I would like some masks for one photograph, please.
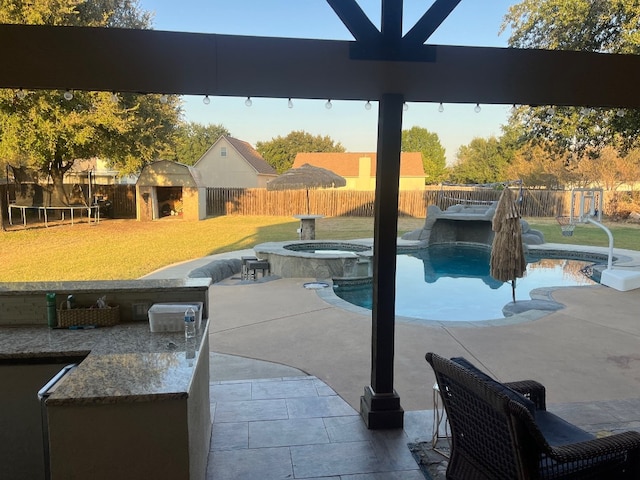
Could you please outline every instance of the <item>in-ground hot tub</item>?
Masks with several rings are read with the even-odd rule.
[[[364,242],[328,241],[291,241],[289,242],[270,242],[257,245],[254,250],[257,257],[269,261],[272,274],[287,278],[315,278],[319,279],[338,278],[351,278],[371,276],[372,272],[371,260],[373,256],[372,245]]]

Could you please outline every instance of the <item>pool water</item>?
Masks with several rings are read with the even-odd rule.
[[[397,254],[396,295],[396,315],[422,319],[449,321],[478,321],[503,317],[502,308],[512,300],[511,284],[495,280],[489,275],[490,247],[454,244],[450,245],[434,245],[418,252]],[[530,300],[529,291],[543,287],[592,285],[596,283],[581,272],[582,268],[594,264],[590,261],[545,258],[532,260],[527,266],[527,275],[516,280],[516,301]],[[348,285],[334,284],[334,292],[341,298],[356,305],[370,309],[372,305],[372,284]]]

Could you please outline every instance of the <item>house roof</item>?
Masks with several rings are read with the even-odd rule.
[[[371,158],[371,170],[372,176],[375,176],[376,162],[377,158],[376,153],[368,152],[361,153],[355,152],[339,153],[341,152],[303,152],[297,154],[292,167],[297,168],[306,163],[333,171],[335,173],[344,177],[359,177],[359,159],[363,157]],[[425,175],[422,159],[422,154],[419,152],[402,152],[400,163],[400,177],[424,177]]]
[[[224,136],[220,138],[225,138],[248,163],[255,169],[258,174],[273,175],[277,175],[276,170],[269,164],[265,160],[249,143],[229,136]]]

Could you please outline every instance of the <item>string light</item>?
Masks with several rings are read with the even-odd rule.
[[[403,104],[403,111],[405,112],[409,110],[409,106],[405,101]]]
[[[203,104],[208,105],[209,105],[211,100],[210,99],[208,95],[205,95],[202,101],[203,101]]]
[[[16,93],[16,97],[20,100],[22,100],[25,98],[26,94],[26,93],[23,89],[19,89]]]
[[[248,96],[246,100],[245,99],[245,104],[247,107],[251,107],[253,102],[252,101],[250,97]]]
[[[71,92],[72,91],[68,89],[64,92],[63,96],[65,100],[69,101],[73,99],[73,93]]]
[[[479,103],[477,103],[474,109],[475,113],[480,113],[481,111],[481,107],[480,107]]]
[[[554,116],[555,114],[555,108],[553,106],[549,106],[546,113],[550,116]]]
[[[625,115],[625,111],[622,109],[618,109],[616,113],[617,116],[620,117],[624,117]]]
[[[438,112],[443,113],[444,111],[444,106],[442,102],[439,104],[438,111]]]
[[[165,104],[168,102],[168,97],[166,94],[162,94],[159,99],[160,103]]]
[[[517,110],[516,105],[517,104],[513,104],[511,110],[510,108],[510,113],[513,114],[515,114]]]
[[[326,103],[325,104],[325,108],[329,110],[330,109],[331,109],[333,105],[332,106],[331,99],[328,99]]]
[[[119,102],[119,98],[117,93],[113,91],[110,98],[113,103],[117,103]]]
[[[292,109],[294,106],[293,102],[291,98],[289,98],[288,101],[287,105],[289,109]]]
[[[371,110],[372,106],[371,102],[369,101],[368,100],[365,104],[364,108],[368,111]]]

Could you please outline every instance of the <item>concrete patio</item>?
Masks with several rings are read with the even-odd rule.
[[[434,378],[423,357],[430,350],[445,356],[464,356],[501,381],[532,378],[546,386],[548,409],[585,429],[601,435],[628,429],[640,430],[640,355],[638,351],[640,325],[637,320],[640,290],[621,292],[602,286],[557,289],[549,295],[565,307],[550,314],[519,316],[489,324],[414,323],[400,320],[396,322],[395,385],[405,412],[404,430],[368,431],[358,415],[359,398],[370,379],[371,320],[368,316],[339,307],[317,291],[303,288],[304,283],[314,279],[268,279],[252,282],[231,278],[212,286],[210,345],[213,352],[211,395],[214,424],[208,478],[250,479],[254,478],[423,479],[406,443],[431,439]],[[196,264],[185,263],[152,275],[181,275]],[[233,259],[252,251],[228,253]]]

